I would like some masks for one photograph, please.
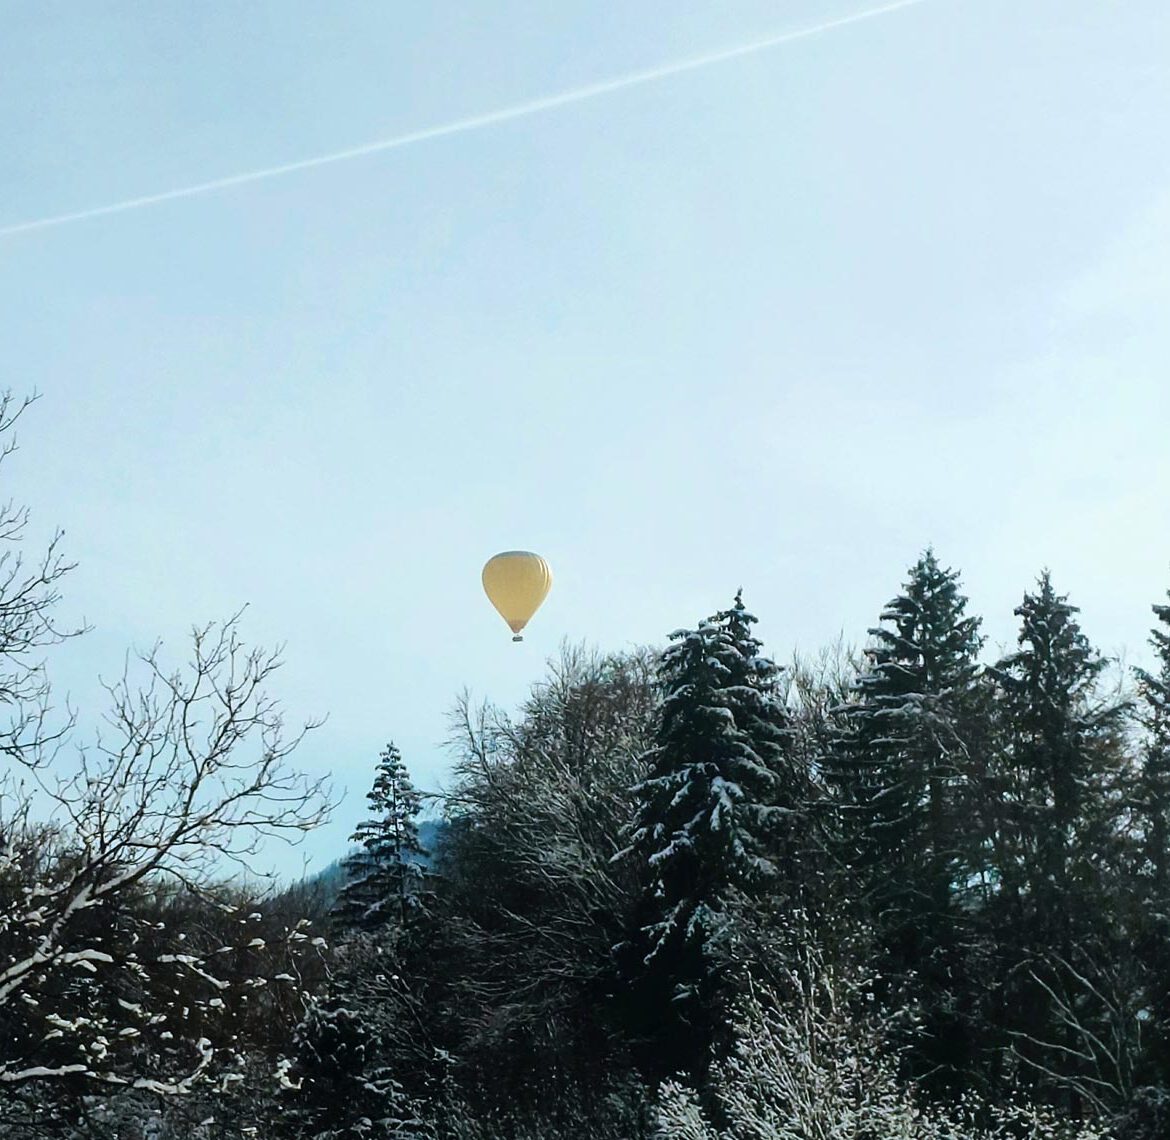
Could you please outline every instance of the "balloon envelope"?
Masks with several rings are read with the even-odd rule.
[[[509,551],[494,555],[483,568],[482,581],[488,598],[516,635],[513,640],[521,641],[520,632],[535,613],[548,594],[552,583],[551,571],[546,561],[540,556],[528,551]]]

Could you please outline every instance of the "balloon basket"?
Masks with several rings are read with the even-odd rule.
[[[521,642],[525,639],[520,635],[514,635],[512,639],[513,642]]]

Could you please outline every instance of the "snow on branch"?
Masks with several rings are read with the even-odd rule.
[[[194,630],[192,656],[185,670],[166,671],[157,646],[141,659],[146,683],[136,688],[128,674],[107,689],[112,701],[108,730],[66,772],[35,757],[21,757],[30,789],[9,788],[0,804],[0,1015],[13,1029],[0,1047],[0,1082],[9,1085],[82,1075],[92,1081],[176,1096],[188,1090],[212,1064],[228,1006],[217,995],[232,985],[254,995],[275,954],[307,941],[299,926],[260,939],[229,903],[217,908],[209,896],[225,869],[247,869],[264,840],[279,836],[295,841],[324,820],[331,806],[325,784],[288,768],[286,760],[312,724],[288,737],[276,702],[265,692],[279,656],[241,644],[236,618]],[[186,906],[241,930],[180,929]],[[49,804],[48,820],[34,825],[32,807]]]

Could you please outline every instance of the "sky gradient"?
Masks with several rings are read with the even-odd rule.
[[[958,569],[994,643],[1014,638],[1013,608],[1046,565],[1100,647],[1143,661],[1151,605],[1170,588],[1170,138],[1170,9],[1159,0],[928,0],[914,6],[736,58],[461,133],[148,207],[0,237],[0,323],[7,387],[44,394],[23,424],[2,492],[34,508],[33,539],[62,525],[75,570],[62,608],[95,628],[52,658],[57,682],[93,717],[96,675],[118,673],[126,648],[164,639],[164,653],[183,660],[188,627],[247,605],[245,635],[287,647],[275,688],[293,721],[330,714],[297,755],[306,769],[333,773],[348,800],[302,851],[316,867],[337,855],[358,817],[380,746],[394,738],[424,788],[443,781],[445,716],[459,688],[514,705],[564,637],[610,649],[653,642],[727,604],[740,585],[774,656],[864,634],[925,544]],[[362,146],[839,20],[876,5],[842,2],[585,4],[41,4],[0,2],[0,229]],[[481,593],[478,571],[493,552],[536,549],[553,565],[555,589],[519,647]]]

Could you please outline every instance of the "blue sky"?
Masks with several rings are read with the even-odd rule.
[[[333,774],[348,800],[302,851],[319,866],[345,846],[381,744],[393,737],[426,788],[443,780],[445,716],[459,688],[513,706],[564,637],[613,648],[654,641],[726,604],[740,584],[774,656],[845,637],[859,641],[924,545],[958,568],[993,641],[1014,637],[1013,607],[1046,564],[1100,646],[1143,660],[1151,605],[1170,587],[1170,138],[1170,9],[1160,0],[929,0],[760,53],[487,128],[192,198],[0,238],[0,329],[6,386],[44,394],[22,429],[4,491],[34,508],[34,538],[59,524],[77,561],[63,608],[95,628],[53,659],[58,682],[91,714],[97,674],[117,673],[126,648],[156,639],[179,661],[188,627],[247,605],[246,636],[287,647],[276,689],[292,720],[330,714],[297,755],[304,768]],[[329,4],[0,3],[0,228],[360,145],[847,16],[865,2]],[[521,647],[481,596],[478,570],[494,551],[520,547],[544,553],[557,579]]]

